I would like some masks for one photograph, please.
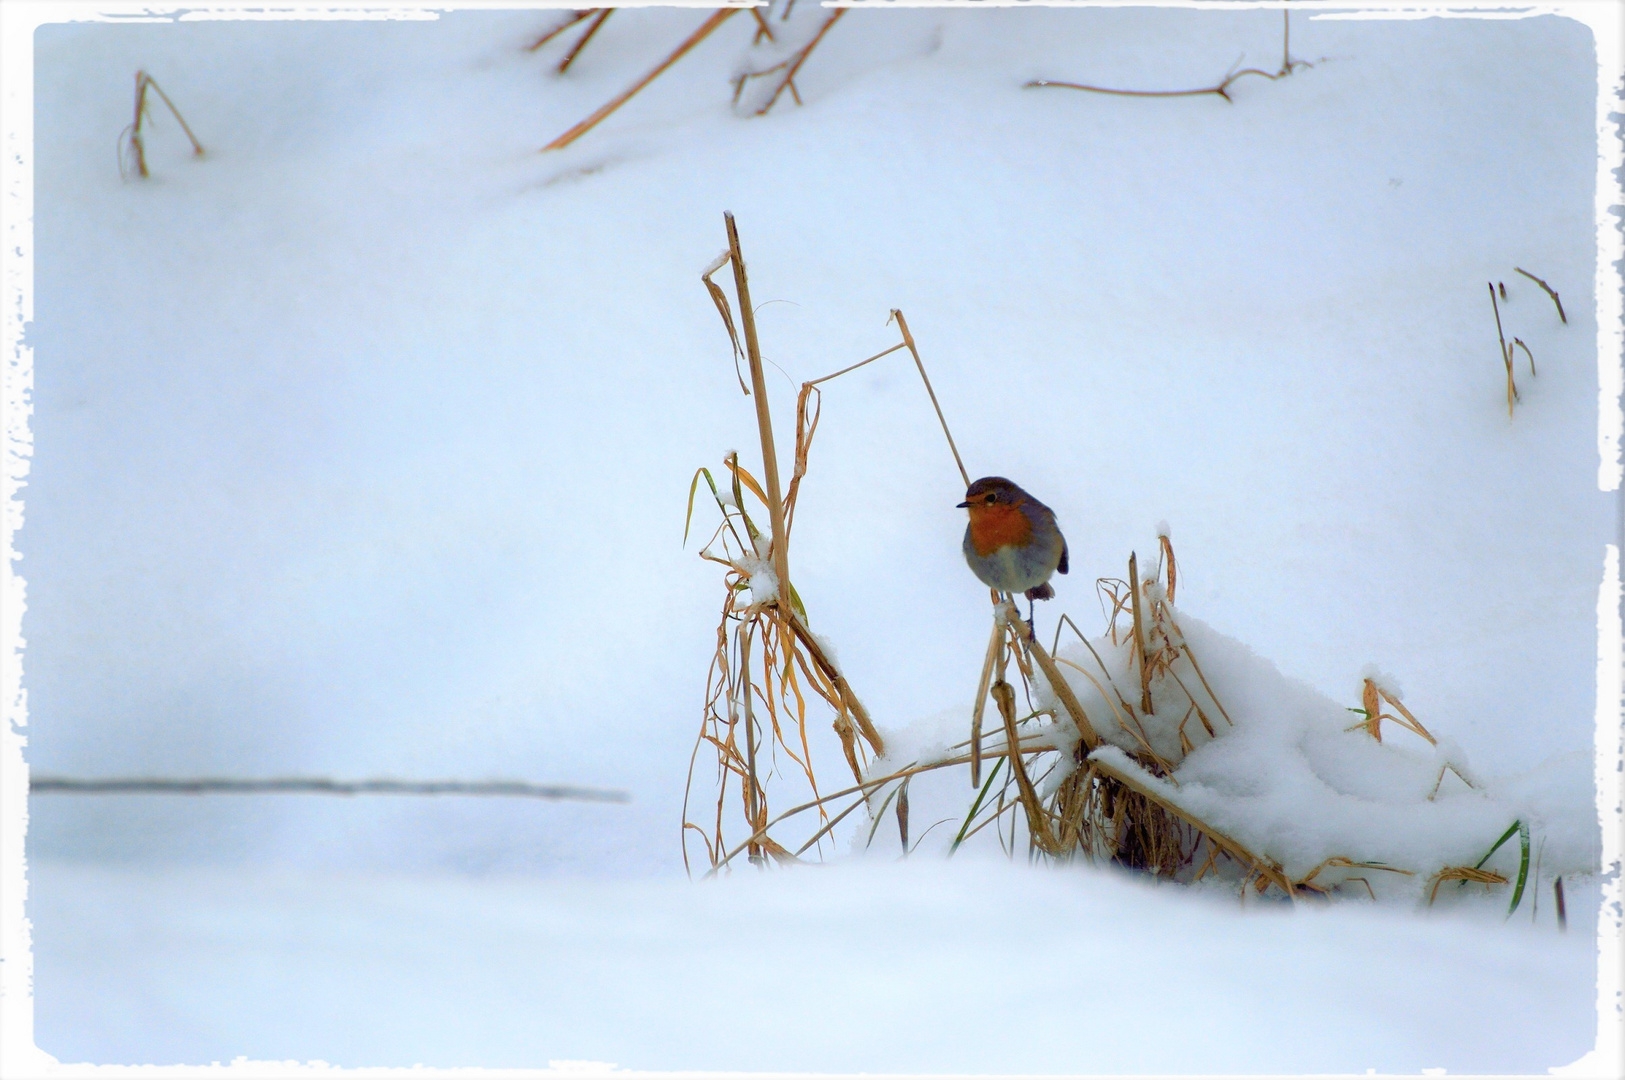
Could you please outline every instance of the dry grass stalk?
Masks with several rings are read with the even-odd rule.
[[[1034,843],[1047,854],[1060,854],[1059,848],[1050,832],[1047,815],[1040,806],[1036,791],[1019,753],[1009,756],[1012,772],[1017,784],[1021,803],[1026,812],[1029,831]],[[1015,691],[1002,677],[992,685],[991,691],[1003,720],[1007,746],[1019,746],[1019,737],[1016,727],[1014,701]]]
[[[1352,868],[1380,870],[1412,877],[1414,872],[1392,867],[1376,862],[1359,862],[1338,855],[1324,860],[1310,871],[1293,883],[1296,888],[1324,895],[1337,885],[1323,886],[1315,884],[1315,879],[1325,870],[1332,868]],[[1344,881],[1361,880],[1374,900],[1375,896],[1367,879],[1362,877],[1344,876]]]
[[[1438,891],[1443,882],[1449,880],[1480,883],[1488,886],[1508,883],[1508,879],[1498,872],[1469,867],[1447,867],[1439,871],[1428,880],[1432,882],[1428,900],[1430,906],[1434,903]]]
[[[1519,398],[1515,385],[1513,365],[1513,353],[1504,336],[1494,285],[1487,283],[1492,302],[1500,346],[1501,357],[1505,367],[1507,383],[1506,393],[1509,418],[1513,417],[1514,405]]]
[[[1544,280],[1518,267],[1513,267],[1516,272],[1534,282],[1542,288],[1552,300],[1556,307],[1562,323],[1566,325],[1567,319],[1558,293]]]
[[[567,147],[618,109],[718,28],[721,24],[745,8],[731,7],[716,11],[691,35],[648,73],[610,101],[543,147],[543,152]]]
[[[749,362],[767,486],[767,499],[772,529],[770,544],[774,569],[782,589],[789,581],[787,554],[789,538],[785,526],[775,446],[752,304],[750,298],[747,272],[740,247],[736,224],[732,214],[725,212],[725,222],[747,357]]]
[[[817,46],[824,36],[845,13],[846,8],[835,8],[808,43],[783,61],[761,70],[742,73],[734,79],[733,102],[737,104],[748,81],[780,71],[784,73],[765,103],[754,111],[755,116],[765,115],[788,88],[797,105],[803,104],[793,80],[810,54]],[[767,25],[763,20],[761,27],[766,31]],[[767,31],[767,36],[772,39],[771,31]],[[788,18],[788,7],[783,17]],[[762,32],[758,31],[758,41]]]
[[[909,349],[943,429],[958,468],[967,488],[971,482],[950,432],[941,408],[924,367],[914,339],[900,309],[891,309],[891,319],[896,321],[903,338],[903,342]]]
[[[1289,13],[1283,9],[1283,57],[1281,65],[1274,73],[1256,68],[1238,69],[1234,67],[1215,86],[1181,90],[1131,90],[1044,79],[1033,80],[1024,85],[1029,88],[1058,87],[1118,96],[1156,98],[1216,95],[1231,103],[1230,88],[1238,79],[1250,75],[1259,76],[1274,81],[1291,75],[1296,69],[1314,67],[1310,62],[1293,59],[1290,54],[1290,30]]]
[[[582,35],[568,51],[556,68],[556,72],[561,75],[566,73],[575,59],[613,13],[614,8],[605,8],[600,10]]]
[[[147,93],[149,89],[158,95],[180,125],[190,142],[194,157],[204,157],[204,149],[176,107],[157,83],[143,70],[138,70],[135,78],[136,82],[133,120],[121,134],[121,145],[127,145],[134,160],[136,174],[142,178],[148,178],[150,174],[145,160],[143,122],[150,117]],[[121,177],[125,175],[124,156],[121,149],[120,158],[120,169]]]
[[[994,666],[1002,650],[1005,631],[1002,621],[995,617],[993,627],[980,676],[973,709],[970,741],[971,755],[971,783],[973,788],[981,788],[981,736],[984,711]]]
[[[1148,714],[1153,712],[1150,687],[1151,673],[1146,654],[1145,633],[1143,628],[1136,554],[1131,553],[1129,561],[1129,579],[1133,622],[1134,650],[1140,672],[1141,692],[1141,712]]]

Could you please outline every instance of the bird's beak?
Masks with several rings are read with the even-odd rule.
[[[956,505],[959,508],[967,508],[971,505],[968,501],[966,502],[962,502]]]

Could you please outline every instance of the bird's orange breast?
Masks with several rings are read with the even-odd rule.
[[[978,556],[987,557],[1002,547],[1009,545],[1025,545],[1032,537],[1032,527],[1026,516],[1016,506],[997,504],[990,506],[970,507],[970,533],[973,546]]]

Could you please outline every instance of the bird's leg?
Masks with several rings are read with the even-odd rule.
[[[1036,641],[1035,601],[1033,598],[1029,598],[1029,618],[1028,622],[1029,638],[1030,641]]]

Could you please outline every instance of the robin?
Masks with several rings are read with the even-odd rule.
[[[1068,573],[1068,549],[1051,509],[1004,477],[984,477],[969,485],[965,501],[957,505],[969,511],[969,520],[962,547],[965,558],[976,577],[993,589],[1011,594],[1022,593],[1031,601],[1053,598],[1054,590],[1047,582],[1055,572]],[[1032,625],[1031,603],[1028,626]]]

